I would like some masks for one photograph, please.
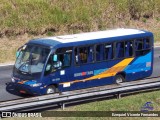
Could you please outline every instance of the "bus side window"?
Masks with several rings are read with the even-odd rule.
[[[148,53],[150,51],[151,47],[150,38],[145,38],[141,39],[135,40],[135,44],[136,56],[144,55]]]
[[[129,41],[125,42],[125,55],[126,57],[130,57],[133,56],[133,42],[132,41]]]
[[[66,47],[62,48],[58,48],[55,53],[54,53],[51,55],[47,64],[49,65],[47,66],[51,66],[51,72],[53,72],[57,70],[58,69],[66,68],[67,67],[71,66],[72,53],[72,49],[74,48],[71,47]],[[53,58],[55,54],[57,56],[55,61]],[[49,71],[49,67],[45,69],[47,70],[45,71]]]
[[[47,66],[46,66],[44,75],[46,76],[47,75],[51,73],[52,71],[52,67],[51,67],[53,64],[52,56],[53,56],[52,54],[49,58],[48,63],[47,61]]]
[[[124,56],[124,42],[118,42],[116,45],[116,58],[123,58]]]
[[[94,47],[92,46],[87,47],[88,50],[87,63],[90,63],[94,61]]]
[[[82,47],[80,48],[79,49],[79,53],[80,63],[87,63],[87,55],[88,57],[87,53],[88,55],[87,48],[86,47]]]
[[[101,45],[97,45],[96,48],[96,61],[100,61],[104,60],[104,45],[102,43]]]
[[[81,48],[76,48],[74,52],[75,52],[75,61],[76,65],[83,64],[83,63],[87,63],[87,59],[88,53],[87,47],[79,47]]]
[[[64,54],[64,60],[63,58],[64,66],[70,66],[71,62],[71,54]]]
[[[74,54],[75,58],[74,56],[75,60],[76,65],[80,64],[79,63],[79,58],[78,54],[79,56],[78,48],[75,48],[74,52],[75,56]]]
[[[113,44],[105,44],[105,60],[108,60],[113,59]]]
[[[94,56],[93,51],[94,53],[94,47],[92,46],[89,46],[85,47],[75,48],[75,52],[74,50],[75,54],[75,61],[76,65],[87,63],[90,63],[94,61]]]
[[[135,49],[138,50],[142,50],[143,48],[143,40],[141,39],[139,39],[135,41]]]
[[[144,49],[149,49],[151,47],[150,40],[149,38],[144,38]]]

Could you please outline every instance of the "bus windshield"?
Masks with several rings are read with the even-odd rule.
[[[31,75],[35,73],[41,73],[43,69],[44,65],[46,61],[46,59],[50,51],[49,49],[38,46],[30,45],[26,45],[24,46],[19,50],[19,54],[16,61],[15,66],[15,68],[19,71],[24,74],[31,74]]]

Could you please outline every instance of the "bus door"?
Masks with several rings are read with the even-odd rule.
[[[72,48],[61,48],[57,50],[56,53],[52,54],[49,59],[46,69],[47,73],[46,76],[47,74],[48,82],[51,84],[57,84],[59,90],[61,91],[66,90],[70,90],[70,84],[67,83],[70,81],[71,81],[71,74],[72,76],[71,68]],[[51,69],[50,67],[51,64]]]

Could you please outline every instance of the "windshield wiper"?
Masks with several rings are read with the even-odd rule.
[[[25,61],[27,62],[22,63],[18,68],[19,71],[21,67],[25,66],[28,67],[26,66],[29,61]],[[29,66],[29,65],[28,64],[28,66]],[[29,72],[29,69],[28,70]]]

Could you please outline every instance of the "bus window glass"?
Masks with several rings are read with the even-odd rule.
[[[123,58],[124,56],[124,42],[118,42],[116,45],[116,57],[119,58]]]
[[[149,49],[150,47],[150,39],[148,38],[144,38],[144,49]]]
[[[139,39],[135,41],[135,49],[138,50],[142,50],[143,48],[143,40],[141,39]]]
[[[80,63],[87,63],[87,55],[88,57],[87,47],[83,47],[79,48],[79,55]]]
[[[88,51],[87,62],[90,63],[94,61],[94,47],[93,46],[89,46],[88,48],[87,46]]]
[[[50,66],[51,64],[52,68],[52,71],[56,71],[54,70],[63,68],[68,67],[71,65],[72,48],[59,48],[61,49],[57,49],[56,53],[50,56],[50,58],[47,65]],[[53,60],[53,56],[56,55],[57,55],[57,60],[55,61]],[[46,71],[50,71],[48,70],[47,69],[49,68],[46,67]]]
[[[108,60],[113,59],[113,44],[105,44],[105,60]]]
[[[15,66],[16,68],[21,71],[24,72],[32,74],[38,73],[42,72],[43,68],[44,65],[48,54],[49,54],[49,49],[47,49],[37,46],[27,46],[22,52],[21,50],[21,54],[18,56]]]
[[[71,54],[63,53],[65,54],[58,54],[58,55],[57,59],[58,57],[57,62],[56,60],[53,64],[55,69],[56,68],[62,67],[61,68],[65,67],[70,66],[71,62]]]
[[[77,65],[80,64],[89,63],[93,62],[94,58],[93,52],[94,50],[93,46],[89,46],[85,47],[75,48],[75,62]]]
[[[133,42],[132,41],[129,41],[125,42],[125,55],[126,57],[130,57],[133,56]]]
[[[75,48],[74,52],[75,56],[74,54],[75,58],[74,56],[76,65],[78,65],[80,61],[79,58],[78,54],[79,56],[78,52],[79,54],[78,49],[79,48]]]
[[[150,50],[151,46],[150,39],[148,38],[145,38],[141,39],[135,40],[135,44],[136,56],[139,56],[147,54]]]
[[[104,45],[102,43],[101,45],[97,45],[96,48],[96,61],[100,61],[104,60]]]

